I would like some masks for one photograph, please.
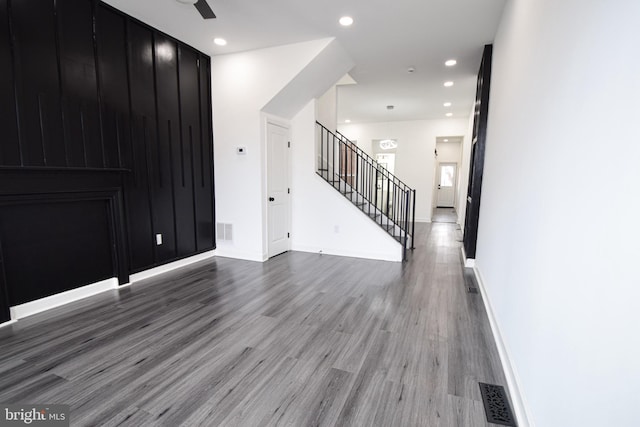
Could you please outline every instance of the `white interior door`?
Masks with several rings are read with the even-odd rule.
[[[455,201],[455,193],[457,173],[457,163],[439,163],[438,174],[437,199],[437,207],[454,207]]]
[[[267,123],[267,186],[268,208],[267,212],[268,226],[268,256],[272,257],[289,250],[289,188],[288,129],[271,123]]]

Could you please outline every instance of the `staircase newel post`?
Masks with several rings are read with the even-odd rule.
[[[389,209],[390,185],[390,180],[388,175],[387,177],[387,197],[386,204],[385,208],[387,217],[389,217]]]
[[[416,199],[416,191],[414,188],[412,191],[413,195],[412,214],[411,220],[412,222],[412,232],[411,237],[412,235],[412,239],[411,250],[415,249],[414,240],[415,242],[415,219]]]
[[[321,173],[322,175],[323,173],[323,168],[324,170],[323,161],[324,141],[324,131],[323,127],[320,126],[319,131],[320,129],[320,137],[319,164],[318,168]]]
[[[378,208],[377,204],[378,198],[378,179],[379,172],[377,166],[376,167],[375,183],[374,202],[376,209]]]
[[[408,239],[409,223],[409,211],[410,195],[411,191],[406,189],[405,193],[405,197],[406,201],[405,206],[405,236],[403,244],[404,250],[404,258],[406,261],[406,255]],[[413,244],[413,235],[412,237],[412,246]]]

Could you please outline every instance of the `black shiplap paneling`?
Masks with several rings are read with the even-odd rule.
[[[115,167],[117,165],[107,165],[104,160],[104,148],[102,143],[98,105],[98,95],[93,36],[92,0],[57,0],[57,11],[60,54],[60,66],[62,84],[64,123],[67,137],[66,144],[69,150],[69,164],[76,167],[81,166],[97,168],[108,166]]]
[[[96,16],[96,29],[97,37],[98,65],[100,80],[102,126],[104,143],[106,152],[106,163],[108,167],[117,167],[133,169],[131,147],[128,65],[127,58],[127,45],[126,18],[101,4],[97,7]]]
[[[2,255],[2,243],[0,240],[0,323],[6,322],[10,320],[10,316],[9,303],[6,283],[4,271],[4,265]]]
[[[152,171],[152,197],[154,206],[153,219],[155,233],[163,235],[163,244],[156,247],[156,262],[167,261],[176,258],[176,239],[177,221],[175,215],[176,207],[174,203],[174,180],[175,158],[180,156],[178,150],[180,139],[180,125],[177,62],[177,46],[175,42],[157,33],[154,38],[155,68],[155,83],[158,135],[157,139],[150,147],[150,153],[153,166]]]
[[[149,255],[148,260],[152,259],[150,245],[142,245],[142,254],[139,250],[133,255],[130,249],[131,245],[130,239],[131,233],[138,233],[138,239],[146,243],[148,239],[140,238],[139,233],[145,231],[150,234],[150,226],[141,230],[129,230],[128,218],[133,214],[128,203],[130,195],[144,200],[146,196],[146,187],[141,191],[135,185],[135,168],[133,157],[130,98],[129,92],[128,47],[127,40],[127,17],[100,3],[97,8],[95,21],[98,62],[99,88],[101,95],[101,104],[102,132],[106,155],[106,164],[126,169],[131,172],[122,175],[122,180],[126,190],[124,206],[124,217],[122,231],[122,252],[128,255],[120,262],[126,262],[125,268],[128,272],[134,255],[138,265],[143,265],[145,253]],[[148,205],[142,205],[142,212],[142,217],[148,210]]]
[[[180,143],[177,147],[179,155],[174,157],[174,180],[176,211],[176,218],[178,242],[178,254],[182,256],[196,251],[195,221],[194,164],[199,162],[194,160],[194,146],[199,145],[200,139],[199,95],[198,90],[198,53],[181,45],[179,52],[179,74],[181,126],[181,136]]]
[[[8,297],[7,288],[4,270],[4,266],[2,248],[2,241],[0,241],[0,323],[6,322],[10,320],[10,312],[9,308],[10,306]]]
[[[148,146],[154,142],[156,136],[153,55],[153,34],[149,29],[137,23],[129,21],[127,28],[129,47],[129,65],[130,93],[132,113],[131,120],[132,144],[131,148],[132,156],[132,173],[127,182],[126,190],[126,200],[128,216],[128,224],[131,260],[131,271],[138,271],[155,264],[154,228],[151,220],[153,207],[150,195],[150,166],[148,162]]]
[[[19,165],[21,164],[15,100],[15,93],[13,73],[10,33],[10,24],[7,0],[0,0],[0,129],[2,129],[2,143],[0,143],[0,164],[5,165]]]
[[[6,281],[10,284],[20,284],[8,287],[9,302],[13,306],[115,276],[111,247],[111,237],[109,227],[108,203],[104,200],[26,203],[3,206],[0,210],[0,234],[2,238]],[[63,251],[60,246],[61,238],[66,243]]]
[[[41,298],[62,291],[117,275],[123,284],[128,278],[124,244],[121,193],[121,170],[54,169],[50,168],[15,169],[0,169],[0,243],[3,254],[3,267],[9,296],[18,296],[19,300],[7,299],[13,305]],[[106,216],[104,209],[95,211],[95,202],[103,204],[110,210]]]
[[[111,214],[110,222],[117,216],[124,225],[111,229],[111,244],[119,255],[111,260],[121,280],[126,280],[127,272],[135,272],[213,248],[213,198],[211,106],[209,57],[99,1],[91,0],[0,0],[0,120],[3,136],[0,152],[0,173],[11,185],[0,184],[0,196],[26,194],[22,185],[28,182],[29,194],[65,193],[76,187],[75,180],[81,180],[83,191],[101,191],[106,176],[117,175],[118,203],[110,199],[109,209],[125,209]],[[59,255],[67,253],[65,239],[59,234]],[[66,226],[81,222],[70,211]],[[93,268],[93,282],[102,278],[100,267]],[[163,245],[155,246],[155,233],[163,233]],[[180,65],[178,48],[184,50],[184,63]],[[31,292],[29,298],[40,298],[43,292]],[[59,282],[52,287],[62,289],[67,285]]]
[[[16,84],[20,122],[20,131],[24,164],[28,166],[66,166],[66,157],[62,121],[60,82],[59,76],[57,39],[54,0],[21,0],[11,2],[12,27],[15,44],[14,56]]]
[[[208,57],[200,54],[199,61],[199,81],[200,125],[198,144],[193,148],[196,154],[194,163],[195,167],[194,180],[195,212],[195,221],[198,252],[199,251],[215,248],[214,221],[213,160],[211,98],[210,61]]]

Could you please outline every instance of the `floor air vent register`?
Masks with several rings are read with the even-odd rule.
[[[487,419],[487,422],[501,425],[517,427],[516,421],[511,408],[506,391],[502,386],[483,383],[479,383],[481,393]]]

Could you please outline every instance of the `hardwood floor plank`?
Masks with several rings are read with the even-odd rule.
[[[459,229],[453,224],[417,224],[416,247],[405,264],[295,252],[290,252],[261,263],[216,257],[121,289],[79,301],[26,319],[0,330],[0,403],[63,403],[71,406],[72,425],[177,426],[221,425],[236,426],[420,426],[473,427],[486,425],[477,381],[506,385],[480,294],[466,293],[468,279],[459,261]]]

